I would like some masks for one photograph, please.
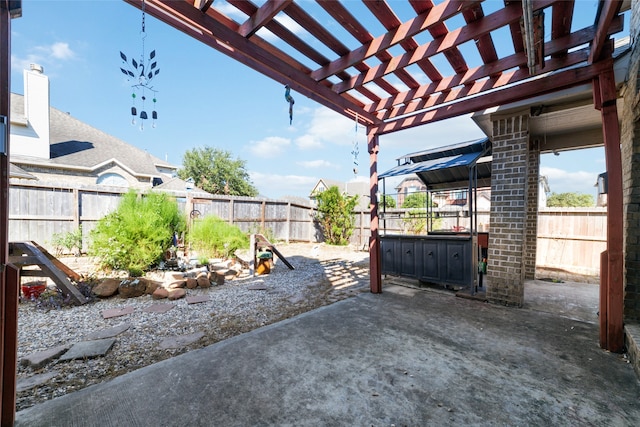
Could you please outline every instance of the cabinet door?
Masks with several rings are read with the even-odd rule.
[[[424,242],[422,249],[422,261],[421,272],[422,270],[421,278],[427,280],[436,281],[440,280],[440,264],[438,258],[438,243],[428,243]]]
[[[401,254],[400,252],[401,260],[401,274],[404,276],[415,277],[416,273],[415,258],[415,247],[414,243],[411,239],[410,241],[401,241]]]
[[[397,240],[385,239],[381,239],[381,246],[382,258],[381,273],[394,275],[399,273],[399,264],[396,264],[395,260],[398,251],[395,250]]]
[[[467,242],[447,242],[446,247],[446,274],[445,281],[449,283],[461,284],[465,284],[465,279],[466,277],[465,272],[469,269],[465,267],[469,260],[465,252],[467,246]]]

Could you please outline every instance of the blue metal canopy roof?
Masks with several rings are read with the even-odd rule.
[[[379,175],[379,179],[409,174],[416,174],[425,184],[430,189],[448,189],[463,188],[468,186],[470,168],[477,164],[478,187],[485,187],[490,185],[491,167],[491,161],[479,161],[483,157],[490,160],[491,144],[488,138],[461,143],[409,154],[403,157],[407,163],[399,165]]]

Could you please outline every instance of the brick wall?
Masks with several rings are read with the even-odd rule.
[[[625,230],[624,253],[625,275],[624,316],[625,321],[640,321],[640,167],[640,120],[640,45],[638,41],[640,26],[640,2],[632,2],[632,12],[630,29],[632,44],[632,55],[626,87],[623,91],[624,105],[621,116],[621,144],[622,156],[624,226]]]
[[[513,306],[523,306],[525,269],[524,260],[526,248],[527,190],[529,160],[528,114],[493,120],[492,145],[491,216],[488,264],[488,279],[487,296],[488,300],[495,303]],[[533,255],[535,262],[535,251]]]
[[[527,187],[526,191],[527,197],[525,236],[525,245],[523,258],[525,279],[535,279],[537,252],[537,230],[539,191],[540,145],[539,140],[530,141],[527,162]]]

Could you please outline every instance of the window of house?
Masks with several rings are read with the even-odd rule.
[[[128,181],[122,176],[116,173],[107,173],[98,177],[96,183],[99,185],[111,186],[124,187],[129,187]]]

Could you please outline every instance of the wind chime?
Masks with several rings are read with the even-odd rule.
[[[359,128],[358,119],[358,115],[356,112],[355,123],[355,133],[353,143],[353,148],[351,152],[351,153],[353,157],[353,165],[354,163],[353,172],[355,177],[357,177],[358,173],[358,157],[359,153],[358,134],[358,126]]]
[[[142,17],[141,34],[142,48],[139,62],[132,57],[130,62],[124,53],[120,50],[120,55],[123,65],[120,69],[122,73],[126,75],[129,82],[133,79],[132,105],[131,110],[132,119],[131,124],[136,125],[136,117],[140,118],[140,129],[144,131],[144,123],[149,117],[145,109],[145,105],[147,98],[147,91],[152,92],[153,109],[151,113],[152,123],[152,127],[155,128],[157,116],[156,105],[157,100],[155,95],[157,92],[151,84],[154,78],[158,75],[160,71],[155,60],[156,53],[153,49],[147,59],[145,55],[145,40],[146,36],[145,19],[145,0],[142,0]],[[136,105],[136,100],[140,93],[141,107],[139,114]]]

